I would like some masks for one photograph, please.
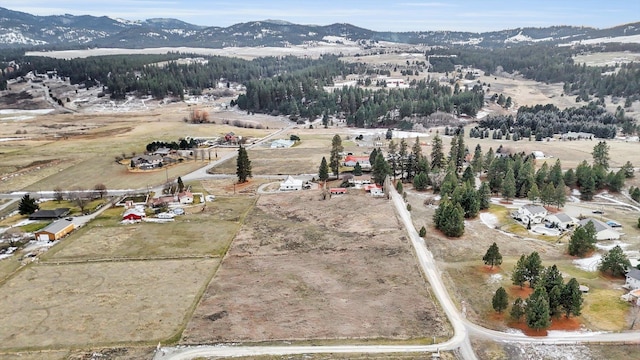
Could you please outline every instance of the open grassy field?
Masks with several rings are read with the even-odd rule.
[[[151,342],[165,339],[178,332],[186,312],[197,298],[198,291],[206,284],[207,276],[217,265],[218,259],[113,262],[63,265],[33,265],[23,270],[4,284],[0,293],[0,314],[4,323],[0,330],[0,346],[5,349],[31,349],[94,345],[117,343]]]
[[[182,344],[218,342],[296,340],[367,339],[384,338],[399,341],[416,338],[430,342],[432,337],[445,338],[450,332],[449,327],[429,292],[429,286],[421,276],[410,247],[388,201],[370,198],[362,190],[321,202],[318,190],[265,196],[261,196],[256,207],[250,214],[199,305],[182,338]],[[363,214],[355,209],[367,209]]]
[[[187,124],[183,120],[191,110],[184,104],[173,104],[144,113],[116,114],[54,114],[21,121],[5,121],[0,132],[0,137],[15,137],[15,131],[26,131],[28,135],[21,135],[19,140],[0,142],[0,151],[3,155],[3,163],[0,167],[0,191],[27,189],[31,191],[50,190],[58,186],[66,190],[76,187],[90,188],[101,182],[111,189],[141,188],[162,183],[168,177],[173,178],[206,165],[207,161],[189,161],[157,171],[130,173],[125,165],[115,163],[115,157],[124,155],[130,157],[133,153],[142,154],[147,144],[153,141],[176,141],[187,136],[220,136],[232,131],[244,137],[262,137],[287,124],[279,118],[261,115],[251,116],[251,121],[263,124],[264,129],[241,128],[223,124],[221,122],[247,118],[245,114],[233,111],[212,112],[211,117],[217,124]],[[230,150],[217,148],[218,157]]]
[[[137,352],[135,346],[169,341],[178,337],[197,302],[214,273],[249,210],[254,206],[255,196],[221,197],[203,207],[199,205],[186,208],[187,215],[178,217],[174,223],[166,224],[142,223],[124,226],[119,223],[123,208],[108,209],[92,222],[58,243],[39,257],[38,261],[25,265],[12,276],[6,276],[21,265],[17,258],[0,261],[0,273],[5,280],[0,284],[0,315],[4,319],[0,333],[0,352],[109,346],[122,345],[123,358],[143,358],[149,354],[148,348]],[[112,347],[107,353],[115,351]]]

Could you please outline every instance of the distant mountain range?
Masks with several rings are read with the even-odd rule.
[[[523,28],[481,33],[445,31],[387,32],[374,31],[347,24],[333,24],[324,26],[295,24],[279,20],[269,20],[241,23],[226,27],[202,27],[174,19],[159,18],[136,21],[123,20],[106,17],[64,15],[46,16],[37,16],[0,7],[0,48],[31,47],[57,48],[102,47],[139,48],[148,47],[181,46],[217,48],[235,46],[271,46],[282,47],[327,41],[332,42],[356,42],[364,45],[379,41],[437,46],[472,46],[492,48],[508,46],[519,43],[568,43],[575,41],[601,38],[640,35],[640,22],[606,29],[597,29],[588,27],[556,26],[544,28]]]

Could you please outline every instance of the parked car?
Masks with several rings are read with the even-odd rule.
[[[600,215],[604,214],[604,211],[600,210],[593,210],[592,213],[595,214],[602,214]]]

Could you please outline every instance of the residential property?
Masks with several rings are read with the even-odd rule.
[[[52,223],[43,229],[34,233],[37,240],[44,241],[54,241],[60,239],[74,230],[75,226],[72,221],[64,219],[60,219]]]
[[[146,215],[144,211],[136,208],[132,208],[126,210],[123,215],[122,220],[139,221],[146,217]]]
[[[343,165],[347,167],[355,167],[356,163],[359,163],[362,169],[365,170],[371,170],[371,164],[368,156],[361,156],[347,155],[343,161]]]
[[[181,204],[191,204],[194,202],[194,198],[193,194],[189,191],[188,190],[182,192],[177,195],[178,199]]]
[[[136,167],[144,170],[146,169],[150,169],[162,166],[162,156],[158,155],[139,155],[141,156],[136,156],[131,159],[131,163]]]
[[[53,210],[39,210],[31,214],[29,217],[30,220],[47,220],[58,219],[62,218],[66,216],[70,213],[70,208],[58,208]]]
[[[172,152],[170,148],[164,147],[160,147],[162,148],[159,148],[155,151],[154,151],[152,155],[158,155],[162,157],[169,155]]]
[[[538,205],[528,204],[518,209],[517,214],[518,218],[525,224],[531,221],[532,224],[539,224],[543,222],[548,213],[544,207]]]
[[[293,177],[289,175],[286,179],[286,180],[281,183],[280,186],[279,190],[282,191],[290,191],[301,190],[303,185],[303,180],[294,179]]]
[[[590,218],[585,218],[587,219],[580,220],[578,224],[581,226],[585,226],[590,222],[592,222],[596,230],[596,240],[616,240],[620,239],[621,235],[619,232],[613,229],[604,223],[596,219]]]
[[[626,281],[624,287],[630,290],[635,290],[640,289],[640,270],[634,268],[630,268],[626,275]]]
[[[578,220],[564,213],[557,213],[555,214],[550,214],[546,216],[544,220],[546,225],[560,229],[568,229],[573,227],[578,224]]]

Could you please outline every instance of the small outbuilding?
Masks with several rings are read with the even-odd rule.
[[[329,190],[331,195],[335,195],[346,194],[347,190],[346,188],[341,187],[339,188],[332,188]]]
[[[189,191],[184,191],[178,194],[178,196],[179,202],[182,204],[191,204],[194,202],[194,198],[193,194]]]
[[[72,221],[65,219],[61,219],[52,223],[46,227],[39,231],[35,232],[35,236],[37,240],[44,241],[54,241],[60,239],[74,230],[75,226]]]
[[[634,268],[630,268],[626,274],[626,281],[624,287],[630,290],[635,290],[640,289],[640,270]]]
[[[290,191],[301,190],[303,186],[303,181],[301,180],[296,179],[289,175],[280,185],[279,190],[282,191]]]
[[[555,225],[554,227],[561,229],[568,229],[576,225],[578,221],[570,216],[564,213],[557,213],[555,214],[550,214],[545,217],[545,223],[551,225]]]

